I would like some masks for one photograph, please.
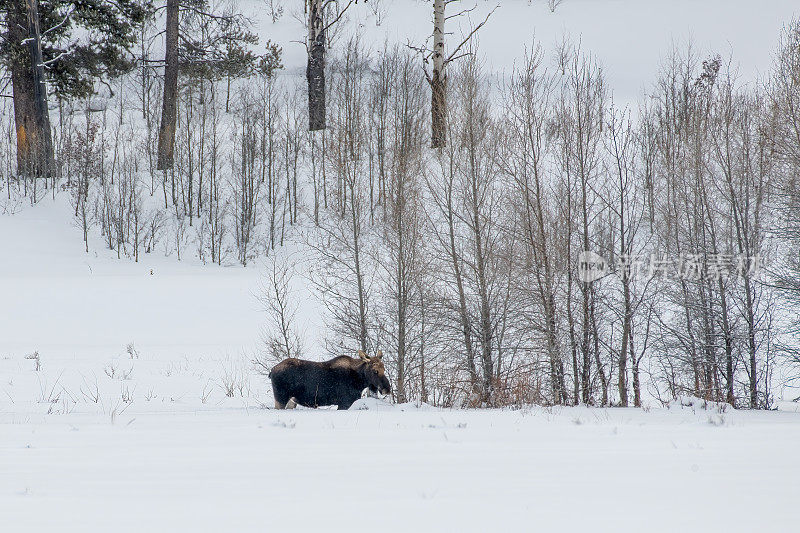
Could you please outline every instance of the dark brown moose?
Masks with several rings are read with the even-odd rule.
[[[367,356],[363,351],[358,351],[358,358],[340,356],[325,362],[316,362],[292,358],[285,359],[274,367],[269,374],[272,385],[276,409],[294,408],[297,404],[308,407],[330,406],[335,405],[341,410],[347,409],[362,396],[363,389],[369,389],[370,393],[386,395],[391,393],[391,385],[386,376],[381,351],[374,357]]]

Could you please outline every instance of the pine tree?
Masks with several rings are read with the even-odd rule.
[[[177,116],[178,82],[179,74],[214,79],[225,78],[227,82],[226,113],[229,109],[230,83],[232,79],[249,76],[256,71],[271,74],[274,69],[282,68],[280,61],[281,48],[269,41],[265,43],[266,51],[263,56],[257,55],[250,49],[258,43],[258,36],[249,30],[251,22],[245,17],[229,8],[217,14],[209,0],[167,0],[165,4],[166,10],[165,32],[166,42],[164,69],[164,88],[157,157],[157,170],[167,170],[173,168],[175,135]]]
[[[41,3],[36,0],[0,0],[0,19],[4,28],[0,41],[0,61],[11,74],[17,138],[17,165],[19,175],[46,176],[52,172],[53,153],[46,104],[48,83],[57,98],[87,97],[94,93],[97,82],[126,73],[133,65],[129,51],[135,43],[135,27],[143,21],[150,11],[150,0],[118,0],[114,2],[99,0],[52,0]]]

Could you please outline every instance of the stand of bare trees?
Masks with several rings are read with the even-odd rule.
[[[218,264],[260,265],[269,256],[265,309],[270,318],[266,341],[273,359],[301,354],[302,338],[295,325],[298,294],[290,290],[290,270],[280,259],[284,245],[301,246],[304,261],[296,261],[325,310],[327,348],[333,354],[383,351],[398,401],[421,400],[441,405],[492,406],[530,403],[641,406],[651,397],[666,402],[687,394],[744,408],[770,408],[778,386],[797,384],[800,289],[798,172],[800,168],[800,35],[797,23],[788,27],[770,79],[759,85],[742,85],[729,63],[716,56],[702,57],[690,48],[671,53],[638,109],[616,106],[595,58],[568,42],[560,46],[553,62],[535,43],[515,69],[498,78],[486,68],[468,37],[439,65],[445,108],[427,93],[435,79],[418,68],[419,50],[387,47],[371,52],[357,38],[325,51],[326,75],[315,80],[273,75],[274,62],[263,68],[244,50],[229,50],[210,62],[191,55],[182,58],[174,91],[174,143],[163,155],[155,134],[160,92],[172,83],[148,57],[155,24],[144,22],[138,68],[113,82],[114,96],[100,101],[59,99],[59,117],[53,129],[54,184],[68,190],[86,250],[103,246],[134,260],[156,251]],[[14,166],[15,126],[9,104],[0,106],[0,165],[5,176]],[[20,198],[39,198],[36,181],[3,179],[3,208],[13,210]],[[215,33],[187,8],[182,29],[202,50]],[[582,270],[587,252],[603,257],[609,269],[589,280]],[[313,110],[305,92],[312,81],[322,93]]]

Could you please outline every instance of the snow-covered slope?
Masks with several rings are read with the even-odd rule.
[[[762,2],[744,0],[562,0],[554,12],[549,9],[547,0],[465,0],[448,7],[448,14],[475,7],[468,15],[448,21],[447,31],[452,31],[450,46],[458,43],[466,32],[497,8],[478,36],[479,51],[487,66],[499,75],[523,59],[526,47],[537,41],[551,58],[559,42],[566,38],[579,42],[583,50],[592,54],[603,66],[607,81],[618,104],[635,103],[655,80],[665,56],[675,47],[682,51],[690,41],[702,58],[717,53],[737,65],[743,80],[752,81],[768,71],[783,26],[800,14],[798,3],[791,0],[769,0]],[[379,26],[368,1],[352,7],[346,19],[346,29],[342,29],[333,43],[334,49],[344,44],[349,36],[357,34],[378,53],[384,43],[422,45],[432,31],[432,2],[422,0],[378,0],[383,12]],[[284,14],[275,24],[270,21],[263,0],[248,0],[237,2],[258,22],[256,28],[261,38],[271,39],[283,46],[285,75],[304,75],[306,52],[299,40],[303,34],[302,2],[284,1]]]

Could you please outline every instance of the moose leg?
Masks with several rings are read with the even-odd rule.
[[[277,400],[275,400],[275,409],[281,409],[279,410],[285,409],[285,404],[282,403]]]
[[[296,398],[293,397],[289,399],[285,406],[285,409],[294,409],[297,405],[297,403]]]

